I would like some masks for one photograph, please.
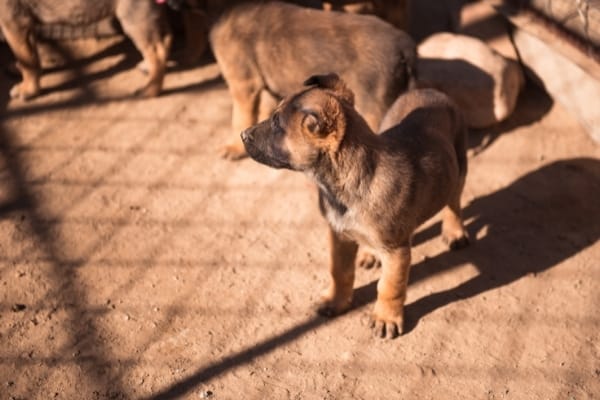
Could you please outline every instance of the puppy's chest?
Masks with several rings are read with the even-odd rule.
[[[355,208],[349,207],[336,199],[324,190],[320,190],[320,205],[321,211],[333,230],[350,238],[358,242],[368,244],[373,242],[373,233],[368,232],[367,226],[364,222],[362,217]]]

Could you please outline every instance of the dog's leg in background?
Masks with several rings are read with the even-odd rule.
[[[403,311],[409,275],[411,256],[410,243],[404,246],[388,252],[383,252],[380,254],[382,263],[382,273],[377,285],[377,299],[374,308],[371,324],[375,331],[375,334],[380,337],[393,338],[402,333],[403,325]]]
[[[258,115],[257,122],[260,122],[264,120],[269,118],[280,100],[272,94],[267,90],[263,89],[260,93],[260,98],[259,102]]]
[[[232,140],[223,148],[222,155],[225,159],[236,160],[246,157],[246,152],[243,144],[240,138],[240,133],[245,129],[257,123],[261,93],[262,89],[262,84],[251,79],[244,82],[235,81],[235,84],[230,84],[230,90],[232,97],[233,108],[232,115],[232,123],[233,133]]]
[[[330,246],[330,265],[331,283],[329,289],[327,290],[317,308],[319,314],[327,316],[332,316],[340,313],[348,309],[351,305],[355,272],[355,262],[358,246],[355,242],[347,240],[339,236],[334,230],[330,228],[329,236]]]
[[[10,97],[26,100],[38,95],[40,90],[40,83],[41,67],[35,44],[35,39],[32,30],[20,26],[16,26],[11,24],[11,26],[4,26],[3,33],[7,42],[12,50],[17,61],[17,66],[22,76],[22,82],[14,86],[10,92]]]
[[[171,32],[164,32],[165,27],[159,17],[155,15],[150,11],[146,13],[130,9],[128,4],[121,7],[117,7],[116,14],[124,31],[133,42],[142,55],[144,60],[144,64],[148,71],[148,80],[145,86],[137,92],[144,97],[153,97],[159,95],[162,88],[165,73],[168,54],[171,42]]]

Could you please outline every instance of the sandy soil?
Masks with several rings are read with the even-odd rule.
[[[591,141],[575,120],[537,88],[529,84],[519,101],[517,112],[497,128],[471,134],[470,169],[463,201],[467,227],[475,243],[465,250],[449,253],[439,238],[439,219],[435,218],[416,233],[407,309],[407,334],[391,342],[374,339],[367,325],[379,271],[361,269],[357,275],[355,304],[351,312],[334,319],[318,318],[311,308],[327,282],[326,225],[318,213],[314,188],[301,174],[269,169],[250,160],[234,163],[221,160],[217,154],[229,134],[231,101],[214,64],[167,74],[165,95],[152,100],[131,100],[129,94],[143,83],[143,77],[134,67],[139,58],[129,45],[114,43],[99,55],[68,69],[51,68],[41,82],[48,92],[26,105],[6,98],[11,81],[2,75],[0,91],[0,399],[281,399],[592,399],[600,397],[600,264],[600,147]],[[1,64],[11,58],[7,49],[1,46]]]

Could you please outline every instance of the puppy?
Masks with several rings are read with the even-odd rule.
[[[268,2],[255,4],[244,4],[233,8],[218,19],[210,33],[210,43],[218,64],[232,96],[233,104],[232,124],[235,138],[225,149],[223,154],[226,158],[235,159],[245,156],[244,148],[239,139],[239,132],[258,122],[259,106],[264,97],[278,100],[302,89],[300,82],[308,76],[334,71],[345,80],[356,96],[356,107],[372,129],[376,129],[389,106],[410,84],[416,58],[416,46],[408,35],[374,16],[322,11],[279,2]]]
[[[152,0],[98,0],[94,1],[78,0],[66,0],[58,2],[51,0],[0,0],[0,27],[17,61],[17,67],[22,75],[23,81],[12,88],[10,93],[11,97],[27,100],[40,94],[40,78],[42,70],[35,45],[36,24],[72,25],[76,26],[90,24],[111,16],[116,15],[125,33],[129,36],[144,58],[144,64],[148,71],[148,82],[138,93],[144,96],[155,96],[159,94],[162,86],[171,39],[170,33],[162,18],[159,6]]]
[[[410,91],[396,100],[382,121],[380,135],[375,135],[366,122],[354,108],[354,94],[336,74],[312,77],[304,83],[310,87],[284,99],[270,118],[242,132],[241,137],[250,158],[274,168],[285,168],[303,172],[312,178],[318,186],[320,211],[329,223],[331,285],[318,307],[319,313],[330,316],[343,312],[351,306],[356,253],[359,244],[369,247],[381,261],[382,271],[377,287],[377,297],[372,316],[372,326],[379,337],[394,338],[403,330],[403,312],[411,258],[411,237],[416,228],[443,208],[442,236],[453,250],[468,244],[468,237],[462,223],[460,201],[467,170],[465,125],[456,107],[447,96],[432,89]]]

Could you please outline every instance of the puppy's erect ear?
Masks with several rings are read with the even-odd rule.
[[[304,83],[305,86],[310,86],[315,85],[320,88],[331,90],[336,96],[345,101],[351,105],[354,105],[354,93],[350,90],[342,79],[338,75],[334,73],[323,75],[314,75],[307,79]]]
[[[302,121],[302,125],[311,133],[317,135],[322,134],[321,129],[322,127],[319,121],[317,114],[309,111],[304,114]]]

